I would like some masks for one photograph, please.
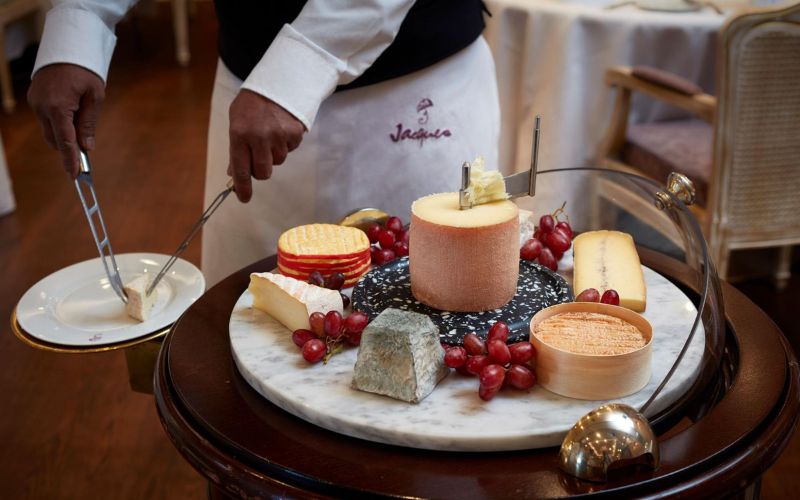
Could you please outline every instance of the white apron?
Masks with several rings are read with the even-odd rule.
[[[405,76],[377,84],[336,93],[324,101],[313,125],[298,149],[291,153],[284,164],[274,167],[272,177],[265,181],[253,181],[253,195],[250,203],[242,204],[231,195],[204,227],[202,241],[202,268],[209,287],[245,266],[275,253],[279,234],[294,226],[316,222],[335,222],[354,209],[366,207],[380,208],[409,222],[410,204],[419,197],[437,192],[458,190],[461,164],[483,154],[488,168],[496,168],[498,159],[499,112],[494,63],[485,40],[481,36],[467,48],[433,66]],[[208,141],[205,206],[224,188],[229,179],[226,173],[229,157],[228,110],[242,83],[220,61],[218,65],[212,99]]]

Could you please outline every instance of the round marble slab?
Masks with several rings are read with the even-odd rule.
[[[530,318],[539,311],[547,307],[572,300],[570,287],[564,278],[537,263],[521,260],[516,294],[514,298],[502,308],[481,312],[460,313],[437,310],[417,301],[411,293],[408,257],[374,268],[360,280],[353,289],[352,296],[353,309],[367,313],[372,320],[388,307],[401,309],[428,315],[439,329],[441,341],[453,345],[461,345],[466,333],[475,332],[484,337],[493,323],[504,320],[509,326],[509,344],[528,339]]]
[[[604,402],[569,399],[549,392],[539,386],[527,391],[504,389],[489,403],[478,398],[478,379],[451,372],[426,399],[415,405],[382,396],[355,390],[350,387],[357,350],[350,347],[332,358],[328,364],[310,365],[303,360],[287,329],[266,314],[252,307],[252,297],[246,290],[234,306],[229,327],[233,357],[242,376],[257,392],[276,405],[294,415],[326,429],[366,440],[416,448],[453,451],[502,451],[559,446],[565,434],[579,418]],[[690,332],[697,312],[692,302],[676,286],[654,271],[644,267],[648,305],[644,315],[653,326],[654,335],[651,379],[645,388],[633,395],[616,400],[638,408],[649,398],[671,367]],[[701,326],[674,376],[648,412],[654,414],[669,406],[690,388],[701,368],[705,337]]]

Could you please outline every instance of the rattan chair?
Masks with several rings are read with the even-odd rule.
[[[598,152],[598,161],[606,167],[644,174],[663,182],[671,169],[683,173],[694,181],[698,189],[698,214],[720,276],[726,278],[729,272],[730,252],[736,249],[764,247],[781,247],[781,258],[775,275],[781,287],[789,277],[792,245],[800,244],[800,3],[784,8],[741,12],[728,21],[720,32],[717,65],[716,98],[677,77],[648,69],[618,67],[607,70],[606,83],[617,90],[612,122]],[[665,101],[690,113],[694,119],[627,125],[632,90]]]

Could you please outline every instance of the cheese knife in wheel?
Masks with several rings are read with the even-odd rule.
[[[533,135],[531,162],[529,170],[510,175],[503,179],[505,183],[506,191],[511,199],[523,196],[535,196],[536,179],[538,168],[538,158],[541,130],[541,116],[537,115],[535,119],[535,123]],[[473,202],[469,199],[468,188],[470,183],[471,173],[471,166],[469,162],[465,162],[462,167],[462,175],[461,188],[459,191],[459,205],[461,210],[472,208]]]

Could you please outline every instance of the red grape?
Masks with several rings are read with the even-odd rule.
[[[378,240],[382,249],[391,249],[394,244],[396,239],[395,234],[391,231],[387,229],[383,229],[379,235]]]
[[[487,401],[491,400],[499,391],[500,388],[487,388],[480,384],[479,389],[479,396],[482,400]]]
[[[535,354],[535,348],[529,341],[521,341],[509,346],[510,358],[511,356],[510,362],[513,364],[524,364],[531,360]]]
[[[361,336],[362,336],[362,332],[346,332],[346,339],[349,344],[356,346],[360,344]]]
[[[553,250],[551,250],[553,256],[558,263],[563,257],[564,253],[562,252],[557,252]]]
[[[395,216],[392,216],[386,221],[385,226],[388,230],[392,231],[396,235],[403,230],[403,224],[400,218]]]
[[[302,355],[304,359],[310,363],[316,363],[323,359],[327,350],[325,343],[317,338],[306,341],[302,348]]]
[[[297,329],[292,334],[292,340],[294,344],[298,347],[302,348],[307,341],[318,337],[311,331],[306,329]]]
[[[452,347],[445,352],[444,361],[447,366],[451,368],[458,368],[462,366],[466,363],[467,359],[467,354],[466,350],[462,347]]]
[[[505,376],[509,384],[510,385],[518,389],[527,389],[531,387],[535,384],[536,380],[535,374],[527,367],[519,364],[513,364],[508,370]]]
[[[557,261],[549,248],[544,247],[541,252],[538,258],[538,262],[545,267],[553,271],[557,271]]]
[[[409,247],[407,243],[400,241],[396,241],[393,246],[393,250],[396,256],[399,257],[407,256],[409,253]]]
[[[613,305],[618,306],[620,303],[620,298],[617,292],[613,288],[605,291],[600,299],[601,303]]]
[[[312,332],[319,337],[325,336],[324,328],[325,314],[321,312],[315,312],[310,315],[309,320],[310,325]]]
[[[555,226],[555,221],[552,215],[547,215],[541,216],[539,223],[539,229],[541,230],[542,234],[546,234],[552,232]]]
[[[600,295],[597,289],[593,288],[588,288],[579,293],[579,295],[575,298],[575,302],[598,302],[600,299]]]
[[[532,238],[535,239],[539,240],[541,242],[543,238],[543,234],[541,230],[537,228],[534,232]]]
[[[383,229],[379,224],[375,223],[369,226],[366,232],[370,243],[377,243],[380,234]]]
[[[350,314],[344,321],[344,327],[347,333],[358,333],[362,332],[367,325],[369,320],[368,315],[362,312],[357,311]]]
[[[571,245],[571,242],[563,232],[559,230],[555,230],[545,235],[545,242],[547,247],[556,252],[562,253],[569,249]]]
[[[389,249],[382,249],[377,253],[376,260],[373,262],[378,265],[384,264],[391,261],[395,259],[395,254],[393,250]]]
[[[465,350],[471,355],[480,355],[486,353],[486,347],[484,342],[479,336],[474,333],[470,333],[465,335],[463,343]]]
[[[499,365],[507,365],[511,360],[511,355],[508,347],[505,342],[499,339],[492,339],[487,344],[487,349],[490,360]]]
[[[542,243],[537,239],[533,238],[526,241],[522,246],[520,250],[520,258],[524,260],[535,260],[539,255],[541,251],[542,247]]]
[[[408,231],[404,229],[402,230],[396,234],[396,240],[408,244],[409,242],[409,231]]]
[[[493,324],[488,333],[487,340],[490,341],[496,339],[498,339],[505,343],[507,341],[509,334],[509,328],[506,322],[498,321]]]
[[[490,389],[496,388],[498,389],[502,386],[505,376],[505,370],[500,364],[489,364],[482,369],[480,373],[480,386]]]
[[[345,280],[344,274],[340,272],[337,272],[332,274],[325,279],[325,287],[334,290],[340,290],[344,284]]]
[[[330,311],[325,315],[324,324],[324,331],[327,336],[335,339],[340,337],[342,333],[342,328],[343,322],[342,315],[337,311]]]
[[[349,297],[343,293],[339,292],[342,300],[343,305],[343,309],[347,309],[349,306],[351,301],[350,297]]]
[[[491,363],[490,362],[488,356],[482,354],[480,355],[468,356],[466,362],[464,366],[467,372],[473,375],[479,375],[485,366]]]
[[[308,283],[321,287],[325,287],[325,280],[322,274],[318,271],[314,271],[309,274]]]
[[[371,245],[370,248],[370,253],[371,261],[373,264],[377,264],[378,257],[380,252],[381,252],[381,248],[377,245]]]
[[[557,229],[563,231],[567,237],[568,237],[571,241],[574,235],[574,234],[571,227],[568,222],[564,221],[560,221],[555,225],[555,229]]]

